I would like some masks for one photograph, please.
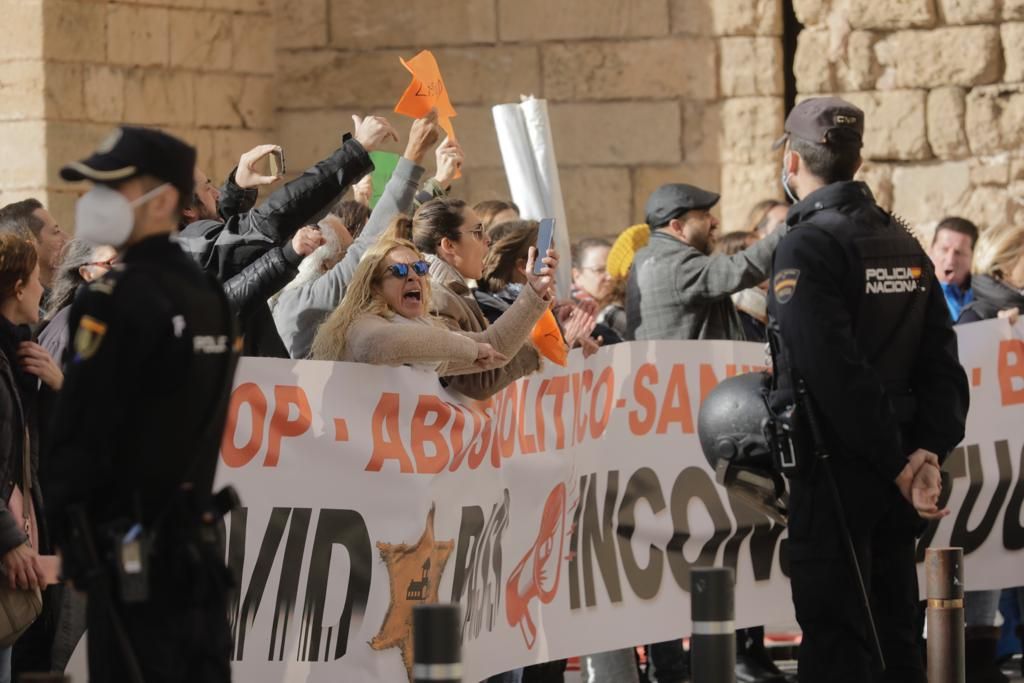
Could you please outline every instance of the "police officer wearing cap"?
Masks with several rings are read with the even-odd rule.
[[[730,298],[732,294],[767,280],[772,251],[784,233],[773,235],[734,255],[711,255],[718,233],[719,221],[709,211],[719,202],[719,195],[687,184],[666,184],[654,191],[646,203],[646,220],[651,229],[650,240],[646,247],[637,252],[627,285],[627,333],[637,340],[696,339],[745,340],[743,326]]]
[[[790,230],[775,250],[769,296],[769,335],[774,364],[771,407],[778,416],[794,406],[789,506],[789,564],[794,606],[803,634],[799,658],[799,681],[835,683],[874,681],[924,682],[914,540],[926,521],[946,514],[938,508],[941,462],[963,437],[968,404],[968,386],[942,293],[928,258],[912,233],[877,206],[867,185],[852,180],[860,164],[865,113],[837,97],[804,100],[789,114],[785,126],[782,183],[795,203],[787,215]],[[855,576],[861,574],[873,616],[873,624]],[[882,657],[876,655],[876,630]]]
[[[66,379],[59,402],[53,451],[48,460],[55,539],[64,557],[64,575],[88,594],[88,655],[91,681],[229,681],[231,638],[226,618],[226,596],[229,579],[219,548],[212,486],[236,362],[234,320],[220,283],[201,271],[173,240],[183,205],[192,198],[195,149],[157,130],[122,127],[89,158],[66,165],[60,173],[66,180],[91,180],[94,186],[76,204],[76,238],[117,247],[121,262],[107,276],[87,286],[74,303],[70,316],[71,342],[65,361]]]

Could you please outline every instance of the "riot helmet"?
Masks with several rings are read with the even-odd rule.
[[[720,382],[704,399],[698,415],[698,434],[704,455],[715,473],[716,481],[755,510],[785,525],[788,503],[785,480],[773,465],[772,452],[768,437],[771,418],[766,399],[771,377],[765,373],[756,372],[738,375]]]

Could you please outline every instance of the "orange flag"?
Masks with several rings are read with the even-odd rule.
[[[435,57],[429,50],[424,50],[408,61],[400,58],[401,63],[412,75],[412,81],[395,107],[394,112],[415,118],[421,118],[429,113],[432,108],[437,108],[439,124],[452,140],[456,139],[450,119],[457,115],[452,105]]]
[[[537,322],[531,332],[531,342],[540,354],[564,368],[567,364],[569,351],[552,311],[548,309]]]

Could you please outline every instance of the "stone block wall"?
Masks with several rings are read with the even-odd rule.
[[[158,126],[197,145],[200,168],[218,179],[232,168],[242,150],[273,138],[275,110],[272,91],[277,60],[270,0],[1,0],[0,5],[12,40],[0,54],[0,146],[6,152],[0,168],[0,203],[35,195],[47,204],[59,222],[70,227],[73,222],[73,203],[84,186],[65,183],[57,176],[61,164],[91,152],[113,126],[122,123]]]
[[[794,70],[800,96],[837,92],[865,109],[867,120],[864,173],[882,203],[926,231],[945,215],[958,214],[977,222],[982,228],[1024,218],[1024,154],[1020,151],[1024,130],[1024,2],[990,0],[796,0],[794,9],[805,28],[800,35]]]
[[[296,170],[327,154],[351,125],[352,113],[387,113],[405,138],[411,121],[390,112],[410,79],[398,60],[428,47],[436,54],[458,115],[452,122],[467,155],[466,175],[453,192],[471,201],[509,196],[490,107],[530,94],[547,99],[570,227],[574,236],[611,234],[641,219],[647,195],[662,182],[684,181],[719,190],[725,167],[733,187],[748,188],[754,177],[739,165],[766,160],[761,154],[740,151],[748,140],[764,141],[779,129],[781,82],[778,15],[776,0],[722,3],[710,0],[441,0],[426,4],[404,0],[382,0],[371,9],[357,0],[276,0],[278,56],[277,91],[278,141],[285,148],[290,167]],[[736,126],[723,128],[721,97],[743,95],[743,110],[735,113]],[[736,16],[711,9],[721,4],[751,5]],[[722,135],[727,129],[732,156],[721,157]],[[720,57],[736,67],[719,77]]]

